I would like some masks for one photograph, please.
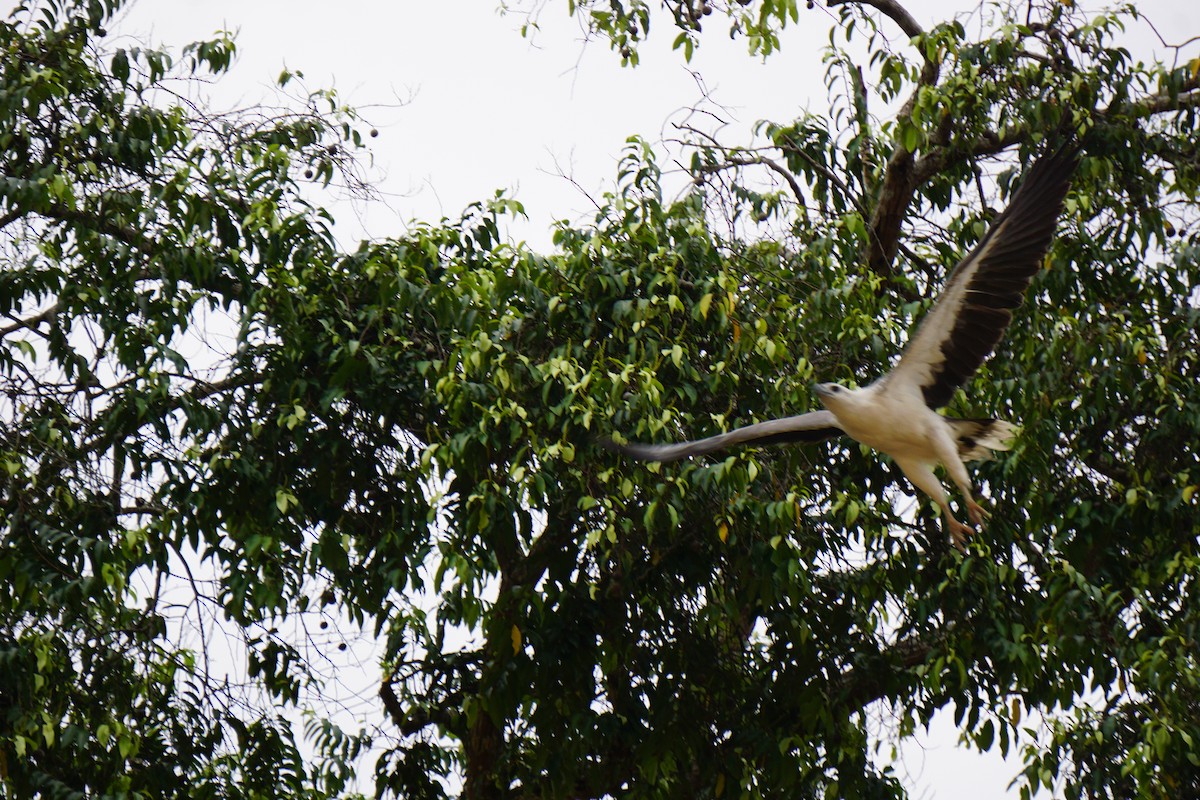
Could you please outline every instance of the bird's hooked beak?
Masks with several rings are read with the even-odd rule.
[[[833,393],[827,384],[819,383],[814,383],[812,386],[813,393],[819,398],[824,398],[829,396]]]

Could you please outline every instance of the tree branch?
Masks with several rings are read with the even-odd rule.
[[[869,657],[865,663],[847,670],[834,677],[829,684],[829,694],[840,699],[845,706],[857,709],[883,698],[887,694],[891,680],[899,670],[906,670],[924,663],[931,653],[949,639],[956,628],[952,620],[943,629],[929,633],[902,638],[876,656]]]
[[[873,213],[868,223],[871,234],[868,244],[867,265],[870,270],[884,277],[892,277],[894,259],[900,248],[899,240],[903,222],[915,191],[919,184],[914,173],[913,155],[898,141],[888,161]],[[852,3],[869,6],[878,10],[894,22],[911,39],[922,36],[925,32],[908,11],[893,0],[826,0],[829,7]],[[915,88],[897,114],[897,119],[910,118],[921,89],[936,84],[940,73],[940,65],[923,52],[924,66]]]
[[[18,319],[12,324],[0,329],[0,339],[16,331],[26,329],[32,329],[51,319],[56,315],[59,308],[59,303],[54,303],[43,311],[33,316],[26,319]]]
[[[25,216],[27,212],[23,209],[18,208],[12,210],[0,217],[0,229],[6,227],[13,222]]]
[[[443,705],[435,708],[419,707],[406,711],[394,690],[395,673],[381,680],[379,695],[386,711],[403,736],[414,736],[426,728],[435,725],[449,729],[453,724],[448,708],[460,708],[464,697],[462,691],[445,696]]]
[[[923,34],[924,30],[910,13],[898,3],[893,0],[827,0],[826,6],[830,8],[851,3],[873,7],[892,20],[911,39]]]
[[[949,621],[940,629],[904,637],[874,653],[862,653],[855,656],[854,665],[839,672],[833,671],[812,677],[790,674],[790,670],[780,675],[771,688],[766,699],[775,712],[783,715],[794,713],[792,706],[794,699],[814,692],[824,695],[828,704],[844,711],[860,710],[904,687],[903,673],[924,663],[958,631],[954,621]]]
[[[914,190],[934,175],[942,171],[955,159],[984,157],[997,154],[1029,139],[1030,133],[1029,129],[1023,126],[1006,128],[999,132],[988,132],[978,138],[964,149],[946,146],[933,148],[914,163],[913,176],[915,183]]]
[[[988,132],[978,138],[963,150],[956,151],[949,147],[934,148],[916,161],[913,175],[917,187],[942,170],[956,157],[984,157],[998,154],[1014,146],[1029,141],[1032,132],[1027,126],[1009,126],[998,132]],[[1112,106],[1098,114],[1104,118],[1116,116],[1147,116],[1180,111],[1200,107],[1200,87],[1173,96],[1167,95],[1155,95],[1128,102],[1120,106]]]
[[[853,94],[855,114],[859,130],[859,156],[862,186],[869,187],[873,184],[871,173],[875,158],[872,146],[870,115],[868,105],[868,93],[861,67],[856,64],[853,69],[848,69],[853,89]]]
[[[167,513],[167,508],[161,505],[142,500],[139,500],[130,505],[121,506],[117,511],[118,515],[123,516],[131,516],[131,515],[160,517]]]
[[[1144,98],[1130,103],[1120,110],[1129,113],[1149,115],[1153,115],[1196,108],[1200,108],[1200,88],[1194,88],[1173,96],[1160,94]]]
[[[110,236],[143,252],[152,252],[154,243],[132,227],[115,224],[99,216],[65,206],[58,203],[54,203],[37,211],[39,215],[56,221],[77,224],[102,234]]]
[[[701,173],[714,173],[730,167],[743,166],[765,166],[778,174],[787,182],[801,209],[807,214],[806,199],[799,184],[791,173],[784,167],[773,160],[764,156],[731,156],[722,164],[708,165],[700,167]]]
[[[243,388],[259,382],[260,377],[252,375],[231,375],[221,380],[210,383],[191,376],[181,376],[193,381],[195,385],[192,391],[182,394],[176,397],[180,406],[184,400],[202,400],[230,389]]]

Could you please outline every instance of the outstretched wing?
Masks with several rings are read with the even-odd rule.
[[[833,414],[825,409],[799,415],[753,424],[708,438],[669,445],[652,445],[639,443],[619,444],[608,439],[601,440],[600,444],[607,448],[642,460],[664,462],[705,454],[730,446],[741,445],[760,445],[819,441],[839,436],[844,433]]]
[[[946,404],[959,386],[965,383],[991,353],[1013,317],[1011,311],[1019,305],[1050,244],[1078,157],[1078,146],[1069,144],[1039,158],[1028,172],[1006,210],[993,223],[977,247],[952,272],[938,300],[922,320],[907,345],[896,367],[885,378],[890,392],[908,387],[919,389],[928,407],[937,408]]]

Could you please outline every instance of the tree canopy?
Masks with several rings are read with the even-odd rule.
[[[1200,553],[1200,237],[1199,62],[1182,49],[1145,64],[1119,44],[1136,7],[1085,13],[1066,0],[982,6],[972,27],[952,18],[926,31],[894,0],[838,0],[826,58],[830,113],[762,123],[741,145],[689,130],[691,190],[669,201],[654,148],[634,138],[593,222],[558,226],[551,253],[507,241],[503,221],[522,207],[502,194],[397,237],[339,249],[318,188],[352,172],[365,141],[357,115],[326,91],[293,108],[219,113],[190,101],[180,82],[221,77],[236,50],[225,35],[172,53],[107,38],[121,0],[24,0],[0,29],[0,794],[16,797],[342,798],[369,751],[378,795],[412,798],[906,797],[871,722],[889,713],[903,738],[947,707],[970,746],[1020,754],[1022,797],[1049,790],[1073,798],[1200,796]],[[953,264],[976,243],[1033,156],[1066,131],[1085,147],[1055,244],[996,356],[951,404],[952,413],[1008,417],[1024,425],[1013,451],[975,470],[995,515],[961,554],[891,466],[851,444],[736,451],[675,466],[628,462],[596,446],[603,435],[671,441],[813,408],[813,379],[866,383],[885,371]],[[650,25],[672,30],[685,57],[716,27],[768,57],[807,12],[792,0],[570,2],[507,4],[511,12],[575,14],[632,66]],[[380,720],[363,730],[342,730],[316,704],[336,663],[338,626],[359,626],[378,638]],[[235,637],[233,672],[214,663],[213,636]]]

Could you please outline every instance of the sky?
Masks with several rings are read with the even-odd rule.
[[[624,140],[636,133],[654,144],[673,137],[673,127],[705,93],[720,107],[728,142],[744,142],[757,119],[788,121],[807,108],[821,114],[826,104],[821,57],[833,16],[822,4],[800,11],[799,23],[785,30],[782,50],[766,61],[748,55],[743,41],[731,41],[715,22],[690,65],[669,48],[672,30],[656,30],[637,70],[624,68],[603,42],[583,43],[578,24],[567,15],[565,0],[529,0],[524,5],[541,5],[540,31],[527,40],[519,32],[524,16],[497,14],[498,0],[440,2],[343,0],[337,4],[273,0],[137,0],[118,30],[165,44],[180,44],[224,29],[237,30],[241,57],[233,75],[212,89],[217,102],[252,102],[271,95],[273,81],[284,67],[304,72],[308,88],[334,87],[381,132],[372,144],[383,201],[355,209],[367,234],[374,236],[394,235],[414,219],[437,220],[503,188],[525,204],[530,220],[513,233],[536,247],[547,248],[553,220],[587,218],[590,201],[612,183]],[[1136,3],[1161,31],[1195,31],[1200,13],[1189,0],[1150,0]],[[954,9],[972,10],[977,3],[960,0],[910,0],[906,5],[920,23],[928,27]],[[1156,45],[1150,30],[1134,31],[1147,48]],[[346,237],[358,237],[360,230],[343,225]],[[902,48],[905,37],[897,32],[892,42]]]
[[[638,70],[621,69],[618,58],[599,42],[584,44],[579,28],[557,0],[540,14],[540,30],[527,40],[518,33],[525,16],[497,14],[495,0],[437,3],[404,1],[386,5],[353,0],[339,3],[334,14],[328,4],[258,0],[254,3],[144,0],[134,3],[119,29],[136,37],[177,44],[225,28],[238,32],[240,58],[233,77],[212,88],[217,102],[253,102],[273,93],[272,82],[284,67],[303,72],[308,88],[333,87],[381,133],[371,142],[384,201],[355,209],[370,236],[394,235],[415,219],[436,221],[502,189],[524,203],[530,219],[514,233],[534,246],[548,248],[553,220],[587,218],[594,197],[612,183],[625,138],[637,134],[655,143],[672,136],[672,127],[703,94],[695,73],[703,74],[709,92],[727,108],[730,127],[740,133],[761,117],[787,119],[807,104],[821,73],[820,48],[827,31],[825,9],[811,12],[818,24],[789,31],[789,47],[767,65],[746,56],[744,44],[716,35],[702,46],[689,70],[669,47],[669,30],[655,37]]]
[[[782,51],[764,63],[716,29],[706,36],[690,65],[668,47],[673,34],[663,26],[644,49],[638,69],[622,68],[603,42],[585,43],[563,0],[541,3],[540,31],[528,39],[518,33],[525,17],[496,13],[497,0],[422,0],[314,2],[307,0],[139,0],[125,12],[114,34],[174,48],[222,29],[237,30],[240,55],[233,73],[208,89],[215,105],[239,105],[272,98],[274,80],[284,68],[303,71],[308,88],[334,87],[380,134],[371,141],[379,200],[340,207],[338,234],[349,247],[358,236],[381,237],[400,234],[415,220],[436,221],[502,189],[524,203],[530,219],[511,227],[510,234],[540,249],[549,248],[551,225],[557,219],[584,220],[590,216],[592,201],[611,186],[626,137],[638,134],[668,152],[675,124],[706,94],[715,105],[728,142],[746,142],[757,119],[790,120],[807,109],[821,114],[826,104],[821,55],[833,17],[822,5],[801,10],[800,22],[784,32]],[[1017,795],[1005,789],[1020,766],[958,747],[949,712],[904,747],[897,765],[914,797],[923,800],[996,800]],[[1191,0],[1154,0],[1135,3],[1160,32],[1200,31],[1200,5]],[[975,2],[915,0],[904,5],[927,27],[954,10],[974,10]],[[1153,28],[1143,25],[1129,33],[1134,53],[1165,52]],[[897,32],[892,43],[903,48],[905,38]]]

